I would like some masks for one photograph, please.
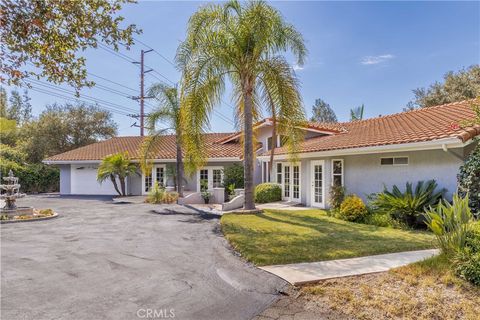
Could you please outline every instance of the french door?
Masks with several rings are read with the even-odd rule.
[[[325,180],[324,178],[325,174],[324,169],[324,160],[316,160],[311,162],[311,206],[325,208],[325,189],[324,184]]]
[[[199,170],[197,176],[197,191],[200,192],[207,190],[211,190],[214,188],[223,187],[223,167],[206,167]]]
[[[160,187],[165,187],[166,185],[166,170],[165,165],[154,165],[149,175],[143,176],[143,189],[142,193],[144,194],[148,193],[150,190],[156,181]]]
[[[283,171],[282,196],[283,200],[290,201],[295,201],[300,202],[301,197],[301,193],[300,184],[301,178],[300,165],[298,164],[293,165],[289,164],[283,164]]]

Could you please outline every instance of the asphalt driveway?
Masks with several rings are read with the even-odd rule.
[[[52,220],[1,225],[1,318],[10,320],[47,319],[160,319],[164,318],[187,319],[249,319],[262,311],[278,297],[278,291],[285,287],[285,282],[276,277],[254,267],[236,257],[219,230],[218,217],[211,215],[202,215],[195,211],[177,205],[159,206],[144,204],[117,204],[106,198],[98,198],[46,196],[36,196],[20,199],[20,205],[32,205],[38,208],[51,208],[60,213],[60,217]]]

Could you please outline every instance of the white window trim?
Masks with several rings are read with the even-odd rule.
[[[224,175],[224,167],[222,166],[206,166],[197,170],[197,192],[199,192],[201,191],[200,184],[200,170],[208,170],[208,190],[213,190],[213,170],[221,170],[221,179],[223,183]]]
[[[336,161],[340,161],[342,165],[341,181],[341,185],[344,186],[345,186],[344,175],[345,177],[345,172],[344,159],[332,159],[331,162],[331,186],[333,186],[334,176],[337,174],[334,174],[334,162]]]
[[[166,164],[153,164],[152,168],[151,169],[150,176],[152,180],[152,187],[156,180],[156,168],[163,168],[164,172],[163,177],[163,186],[167,187],[166,186],[166,180],[167,182],[166,175]],[[144,195],[148,194],[148,191],[145,191],[145,174],[142,173],[142,195]]]
[[[407,166],[411,163],[410,162],[409,156],[392,156],[388,157],[381,157],[380,159],[380,165],[381,167],[398,166]],[[395,164],[395,158],[407,158],[407,164]],[[382,161],[382,159],[389,159],[391,158],[393,159],[393,163],[390,165],[384,165],[381,163]]]

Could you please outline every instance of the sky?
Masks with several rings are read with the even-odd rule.
[[[365,118],[399,112],[414,97],[412,90],[418,87],[425,87],[441,79],[446,72],[461,69],[480,62],[480,2],[331,2],[309,1],[271,1],[272,5],[282,13],[286,21],[293,24],[304,36],[309,54],[303,67],[297,66],[291,55],[286,54],[301,82],[301,92],[307,116],[310,117],[315,99],[321,98],[331,105],[340,121],[348,121],[350,109],[365,104]],[[100,87],[82,90],[81,98],[87,100],[91,97],[105,101],[104,106],[114,110],[114,120],[118,123],[119,135],[139,135],[139,128],[131,125],[136,121],[124,113],[139,113],[139,103],[127,97],[139,94],[139,67],[130,61],[140,59],[140,49],[156,49],[145,56],[145,64],[155,70],[146,74],[146,87],[160,80],[170,83],[178,82],[181,74],[172,64],[178,44],[185,36],[188,19],[205,1],[188,2],[178,1],[142,1],[138,3],[125,6],[121,13],[125,18],[126,23],[136,24],[144,32],[134,37],[145,44],[138,43],[128,51],[122,49],[120,57],[102,48],[81,53],[87,58],[87,70],[90,74],[89,79],[94,80]],[[233,109],[229,91],[211,119],[211,131],[230,132],[234,130]],[[28,92],[32,99],[33,111],[36,116],[49,104],[66,100],[46,93],[32,91]],[[64,95],[73,90],[65,86],[46,87],[36,86]],[[153,101],[148,101],[146,112],[155,105]]]

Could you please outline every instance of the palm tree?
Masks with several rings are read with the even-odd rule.
[[[151,112],[147,118],[147,124],[149,132],[149,136],[144,142],[142,150],[142,168],[144,172],[149,172],[148,160],[151,156],[152,150],[157,141],[162,138],[163,135],[169,131],[173,131],[176,136],[176,184],[179,197],[183,197],[183,181],[184,171],[182,149],[182,137],[180,113],[180,100],[178,90],[176,86],[170,86],[159,83],[151,86],[148,91],[148,96],[154,97],[158,102],[158,106]],[[157,130],[156,125],[160,122],[166,123],[167,127]]]
[[[215,106],[219,104],[228,78],[233,88],[236,109],[237,125],[242,132],[245,184],[245,200],[244,209],[255,209],[253,191],[254,147],[253,122],[260,119],[262,102],[270,107],[271,102],[277,110],[278,131],[288,137],[287,146],[294,161],[294,154],[302,135],[298,128],[305,120],[305,114],[298,89],[299,85],[294,71],[291,66],[280,53],[290,51],[295,55],[297,65],[302,65],[307,52],[302,35],[291,25],[285,22],[281,14],[274,8],[262,1],[242,3],[235,0],[220,4],[210,4],[199,9],[189,20],[186,40],[179,47],[176,58],[179,68],[183,70],[182,87],[184,103],[181,114],[184,125],[184,147],[186,155],[186,168],[192,170],[205,162],[205,155],[202,134],[209,125],[209,117]]]
[[[355,121],[362,120],[364,115],[364,104],[361,105],[361,106],[354,108],[350,110],[351,120],[351,121]]]
[[[126,184],[125,180],[127,176],[137,172],[137,166],[130,161],[129,157],[127,152],[123,153],[119,153],[107,156],[103,159],[97,171],[97,180],[101,183],[108,179],[112,181],[115,189],[120,196],[126,196]],[[119,190],[116,179],[119,179],[121,191]]]

